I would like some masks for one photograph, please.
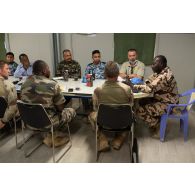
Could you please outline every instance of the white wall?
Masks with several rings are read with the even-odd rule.
[[[161,54],[166,56],[167,58],[168,64],[173,71],[177,81],[179,90],[180,93],[192,88],[195,88],[195,34],[160,34],[157,36],[158,46],[156,49],[157,54]]]
[[[168,64],[173,71],[175,76],[178,83],[179,91],[182,92],[191,88],[195,87],[195,34],[157,34],[156,44],[155,55],[161,54],[167,56]],[[101,50],[102,56],[102,60],[106,61],[113,60],[114,56],[114,37],[112,33],[104,33],[98,34],[94,37],[90,37],[78,34],[73,34],[68,33],[64,34],[60,34],[61,46],[61,54],[64,49],[71,49],[75,60],[79,61],[82,67],[82,72],[84,71],[86,66],[91,60],[91,54],[92,50],[97,49]],[[17,63],[19,61],[18,58],[19,54],[24,52],[28,55],[30,60],[33,61],[37,59],[43,59],[49,64],[52,71],[54,70],[53,58],[52,34],[34,34],[31,33],[27,34],[9,34],[10,48],[15,54]],[[147,67],[146,73],[146,77],[152,73],[150,67]]]
[[[68,49],[72,50],[74,59],[78,61],[81,65],[82,71],[82,75],[88,63],[92,62],[92,51],[96,49],[100,50],[101,54],[101,60],[107,62],[105,61],[113,60],[114,58],[114,38],[112,33],[102,33],[97,35],[93,37],[77,34],[61,34],[61,50]]]
[[[38,33],[24,33],[26,34],[20,33],[10,33],[9,36],[10,49],[15,55],[15,61],[19,63],[19,55],[22,53],[24,53],[28,55],[30,62],[32,62],[39,59],[43,60],[49,64],[51,72],[53,74],[54,67],[53,64],[53,53],[52,38],[52,34]]]

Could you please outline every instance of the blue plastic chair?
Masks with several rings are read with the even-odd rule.
[[[160,141],[162,141],[163,142],[165,138],[165,132],[168,118],[173,118],[180,119],[180,130],[183,130],[184,137],[184,141],[187,141],[188,131],[188,119],[189,111],[194,103],[195,103],[195,89],[192,89],[187,91],[182,94],[179,95],[180,97],[189,96],[188,99],[188,103],[186,104],[169,104],[167,109],[167,113],[166,113],[161,116],[160,129]],[[175,107],[183,107],[183,110],[180,112],[182,113],[176,114],[172,113],[173,108],[177,108]]]

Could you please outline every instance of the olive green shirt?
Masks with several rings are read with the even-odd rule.
[[[94,111],[97,111],[98,107],[99,104],[101,103],[120,104],[128,104],[128,103],[132,105],[133,103],[133,94],[131,88],[127,85],[124,84],[117,81],[109,81],[107,80],[101,87],[97,87],[94,91],[93,97],[93,101]]]

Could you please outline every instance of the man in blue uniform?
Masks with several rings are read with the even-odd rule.
[[[85,74],[91,74],[91,73],[95,74],[95,79],[102,79],[106,78],[104,76],[104,71],[106,63],[101,61],[100,58],[101,60],[101,55],[99,50],[95,50],[92,52],[92,56],[93,62],[88,64],[85,71]]]

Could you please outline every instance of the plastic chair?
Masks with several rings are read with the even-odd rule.
[[[169,104],[167,109],[167,113],[166,113],[161,116],[160,129],[160,141],[162,141],[163,142],[165,138],[165,132],[168,118],[173,118],[180,119],[180,130],[183,130],[184,137],[184,141],[187,141],[188,131],[188,119],[189,111],[194,103],[195,103],[195,89],[192,89],[187,91],[182,94],[179,95],[180,97],[189,96],[188,99],[188,103],[186,104]],[[183,107],[183,109],[180,114],[176,114],[172,113],[173,108],[177,108],[178,107]]]
[[[45,109],[42,105],[43,104],[35,104],[25,103],[19,100],[18,99],[17,103],[21,118],[22,122],[22,126],[23,142],[23,149],[25,144],[29,139],[27,140],[25,140],[24,133],[24,129],[27,125],[33,128],[33,131],[40,132],[51,132],[52,140],[52,146],[53,162],[58,162],[71,147],[72,145],[72,143],[70,135],[69,126],[67,122],[67,127],[69,138],[70,145],[65,151],[58,159],[59,160],[55,160],[54,138],[54,125],[52,121],[48,115]],[[37,145],[28,153],[26,153],[25,148],[24,151],[25,157],[27,157],[31,155],[41,144],[42,146],[42,142]],[[29,130],[31,130],[30,127]]]
[[[134,134],[134,122],[132,110],[131,106],[128,104],[100,104],[98,110],[97,116],[96,133],[96,161],[98,161],[99,154],[98,150],[97,141],[97,133],[99,128],[101,131],[116,132],[127,131],[129,132],[128,141],[130,153],[130,161],[133,162],[137,162],[138,160],[138,152],[136,155],[137,159],[134,159],[133,150],[133,146],[135,149],[134,142],[135,141]],[[131,140],[130,142],[130,138],[131,136]],[[136,143],[137,145],[137,140]]]

